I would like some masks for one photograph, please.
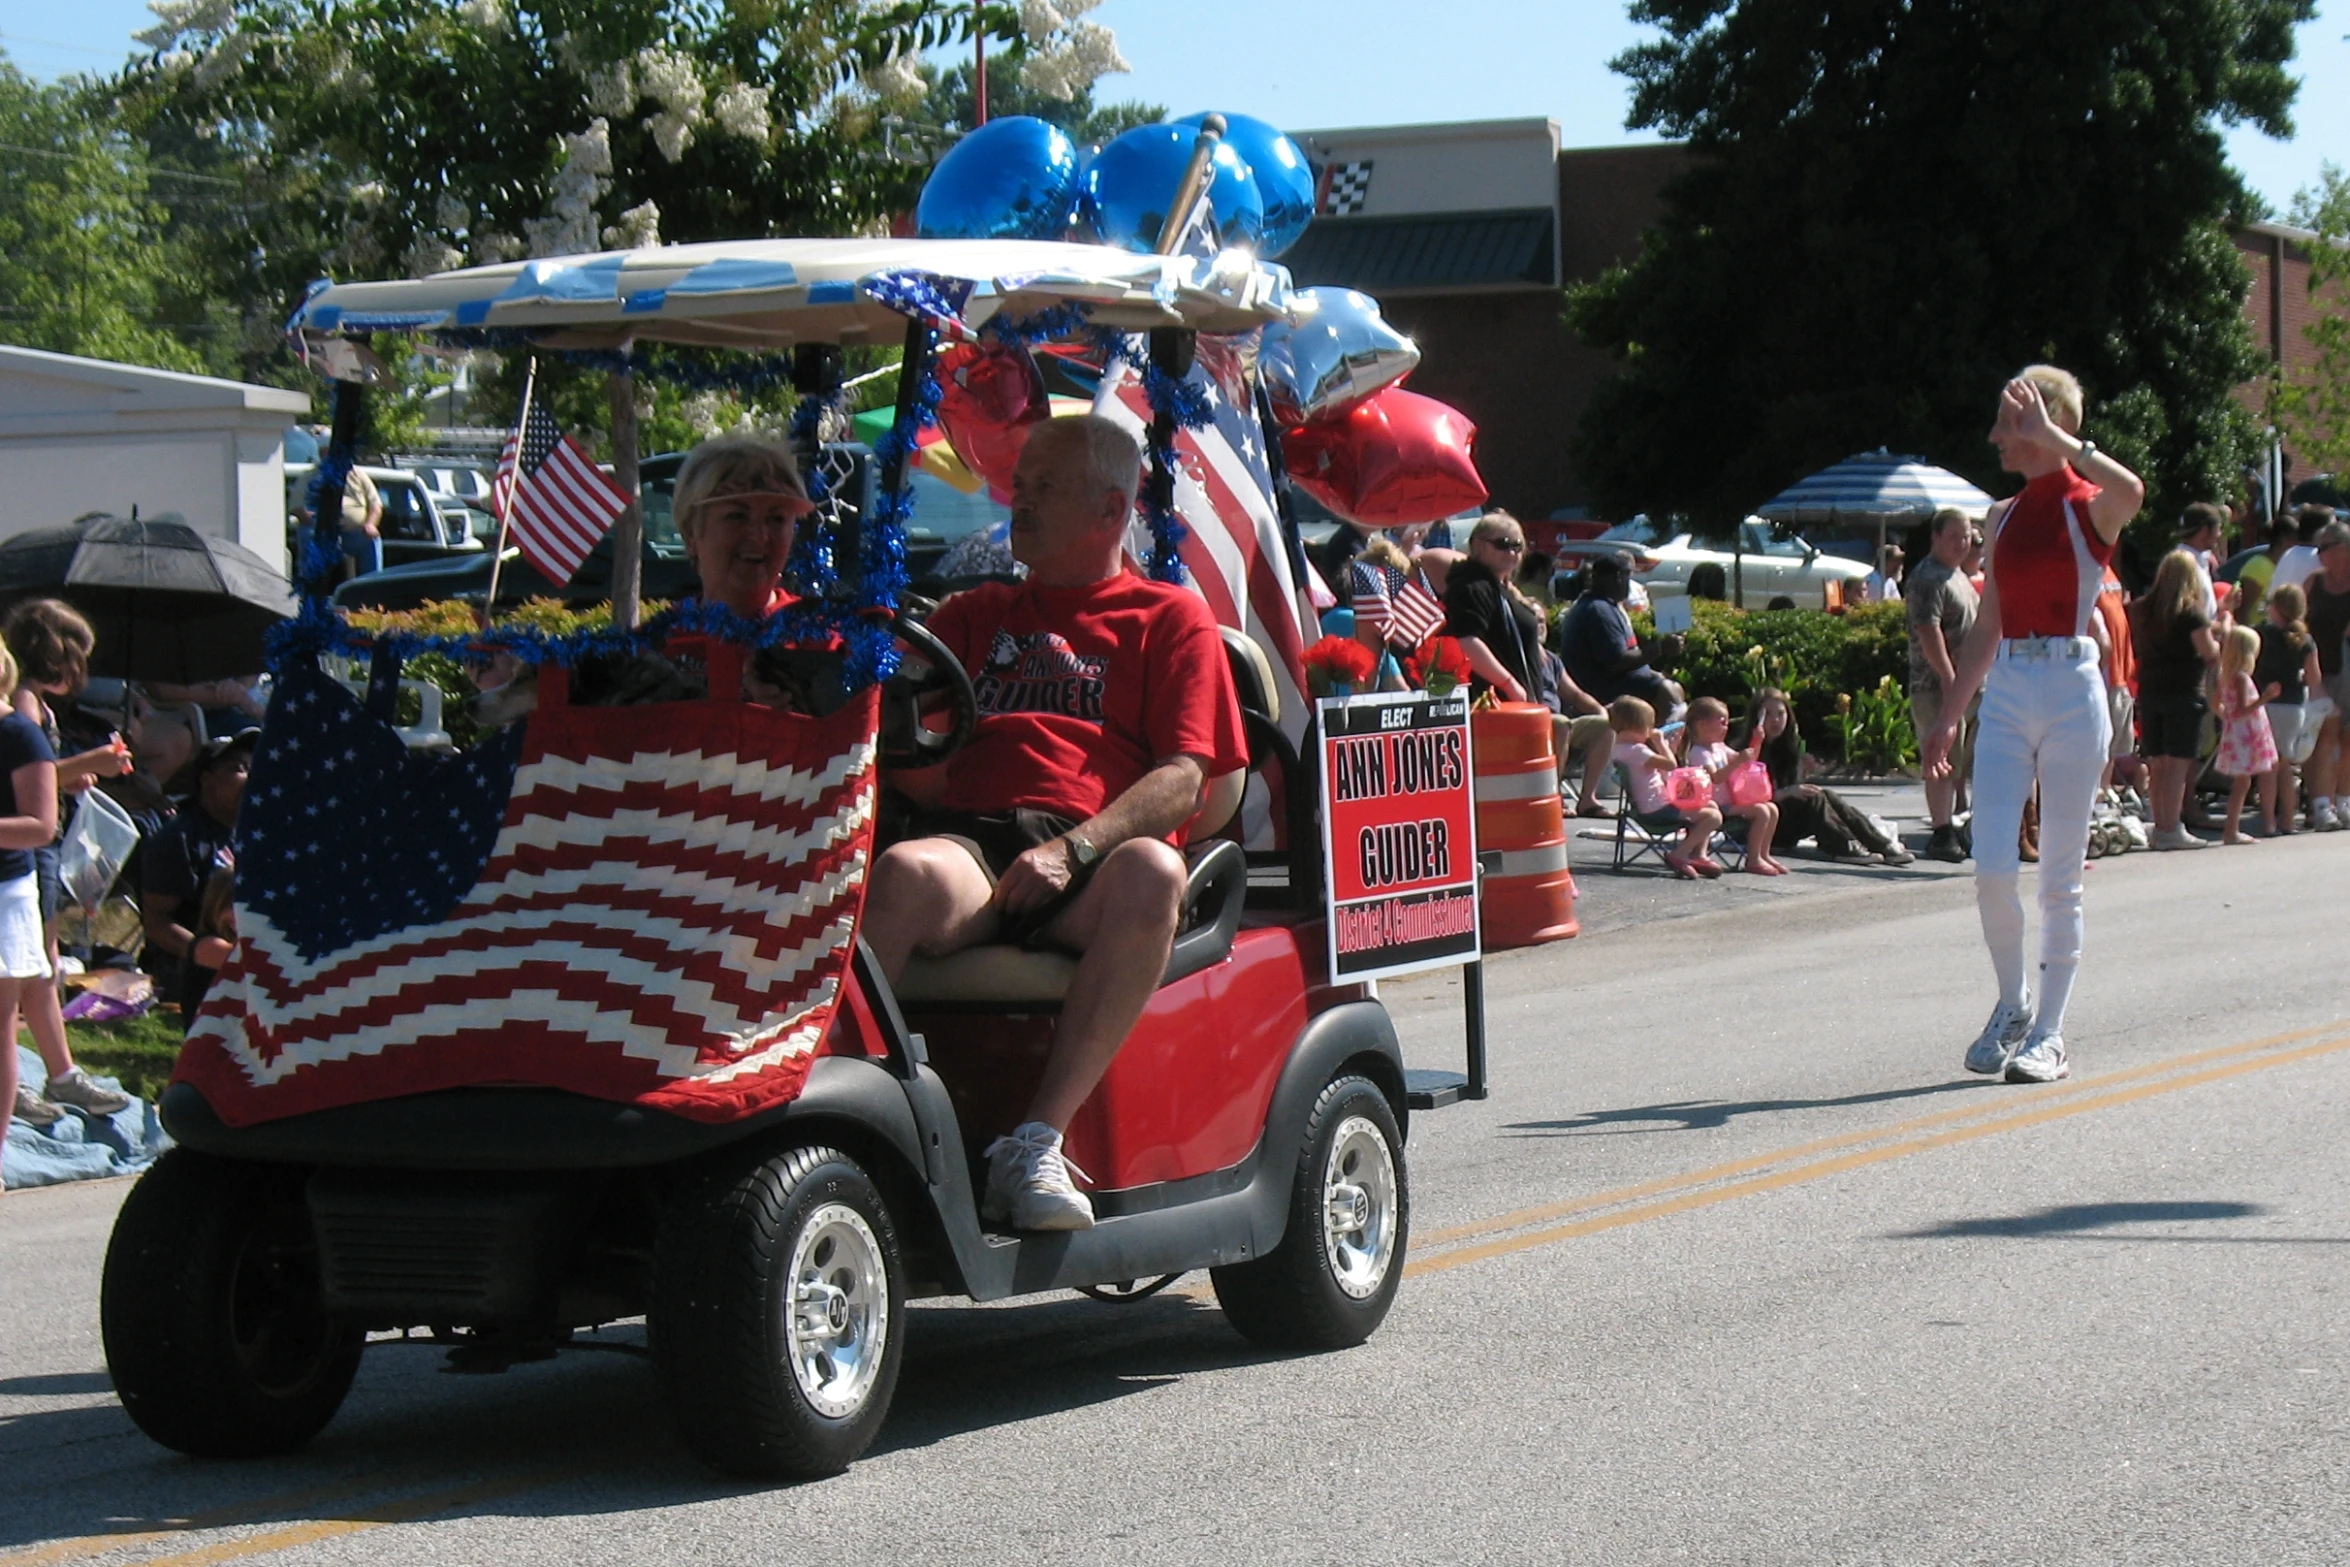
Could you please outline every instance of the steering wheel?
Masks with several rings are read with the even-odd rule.
[[[971,739],[978,717],[977,699],[970,677],[954,654],[923,625],[901,610],[893,619],[892,632],[900,644],[898,669],[882,686],[878,760],[884,768],[921,769],[941,764]],[[952,723],[942,731],[923,723],[924,707],[935,707],[942,696],[951,714]]]

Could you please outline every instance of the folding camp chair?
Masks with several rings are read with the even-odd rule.
[[[1666,869],[1664,855],[1679,838],[1683,828],[1643,818],[1633,806],[1628,774],[1621,763],[1612,764],[1611,771],[1619,796],[1616,817],[1612,870],[1623,871],[1651,855]],[[1748,824],[1741,818],[1731,818],[1711,839],[1707,852],[1733,870],[1744,869],[1747,851],[1745,832]]]

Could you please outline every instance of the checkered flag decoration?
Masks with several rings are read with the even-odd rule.
[[[1371,159],[1324,165],[1322,172],[1318,213],[1327,216],[1344,216],[1359,213],[1365,205],[1374,165]]]

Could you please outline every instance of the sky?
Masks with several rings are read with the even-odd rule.
[[[1133,74],[1103,79],[1098,96],[1161,103],[1178,115],[1209,109],[1244,112],[1296,130],[1495,118],[1546,117],[1559,121],[1563,146],[1600,146],[1638,139],[1622,128],[1628,96],[1606,62],[1644,33],[1628,21],[1622,0],[1204,0],[1103,0],[1094,17],[1114,30]],[[2246,128],[2229,133],[2230,157],[2281,216],[2298,189],[2315,184],[2321,161],[2350,164],[2350,6],[2341,21],[2321,17],[2299,29],[2297,136],[2282,144]],[[114,68],[134,49],[129,36],[151,24],[144,0],[0,0],[0,48],[37,79]]]

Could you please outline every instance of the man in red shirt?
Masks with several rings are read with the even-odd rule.
[[[1079,954],[1051,1052],[1025,1122],[991,1145],[983,1217],[1029,1230],[1090,1228],[1094,1215],[1060,1155],[1062,1133],[1106,1070],[1159,983],[1176,932],[1187,866],[1171,840],[1200,809],[1206,783],[1247,765],[1240,711],[1217,625],[1203,600],[1185,588],[1151,581],[1127,569],[1123,551],[1141,470],[1134,438],[1112,422],[1089,416],[1042,422],[1031,432],[1014,476],[1010,547],[1029,572],[1020,585],[988,584],[948,599],[927,624],[972,675],[980,717],[971,741],[942,767],[894,780],[925,808],[914,837],[883,852],[872,873],[863,932],[892,981],[915,952],[935,957],[994,940],[1054,946]]]

